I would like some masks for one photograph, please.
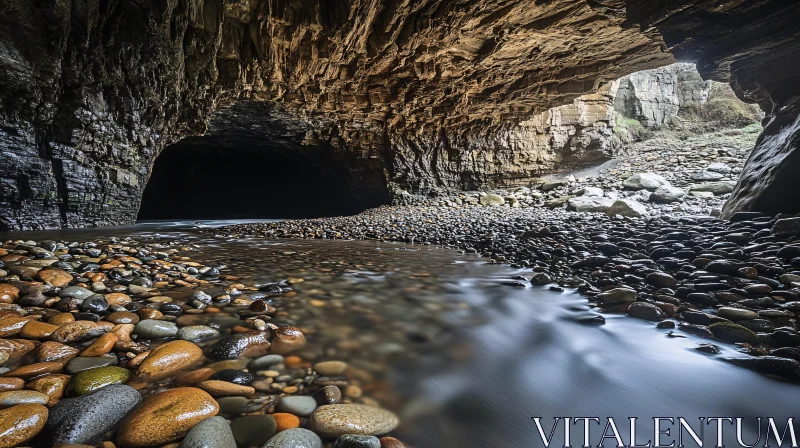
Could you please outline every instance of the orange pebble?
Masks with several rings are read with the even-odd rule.
[[[278,432],[282,431],[286,429],[296,428],[300,426],[300,421],[298,417],[292,414],[286,413],[274,413],[272,415],[276,422]]]
[[[297,368],[302,367],[303,363],[302,359],[300,357],[296,356],[289,356],[284,359],[284,361],[285,365],[289,368]]]
[[[91,345],[81,352],[80,356],[85,357],[97,357],[108,353],[112,350],[119,339],[117,335],[112,333],[106,333],[93,342]]]

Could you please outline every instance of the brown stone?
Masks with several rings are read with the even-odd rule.
[[[111,322],[115,324],[131,324],[135,325],[140,320],[138,315],[132,312],[126,311],[117,311],[119,312],[114,312],[104,317],[104,320]]]
[[[8,354],[10,359],[18,358],[23,356],[34,349],[37,345],[34,341],[19,339],[0,339],[0,351]]]
[[[204,390],[214,397],[237,396],[248,396],[254,394],[255,390],[253,387],[231,383],[231,382],[216,380],[208,380],[200,382],[200,383],[196,386]]]
[[[107,332],[109,329],[91,321],[76,321],[62,326],[52,333],[51,338],[54,341],[64,343],[70,343],[83,341],[96,338]]]
[[[36,359],[40,362],[44,362],[59,361],[65,363],[69,360],[77,356],[80,352],[78,349],[58,342],[50,341],[48,342],[42,343],[37,352]]]
[[[73,276],[65,271],[58,269],[42,269],[37,273],[36,278],[42,282],[49,283],[54,286],[59,288],[66,286],[73,280]]]
[[[165,378],[171,376],[200,362],[203,358],[202,350],[196,345],[187,341],[178,340],[163,344],[152,350],[150,354],[139,366],[135,375],[136,379],[141,380],[156,380]]]
[[[16,287],[10,284],[4,283],[0,283],[0,303],[14,303],[18,301],[19,295],[20,290]]]
[[[22,389],[25,384],[24,380],[20,378],[6,377],[8,378],[0,378],[0,391],[17,390]]]
[[[31,320],[24,325],[20,332],[20,337],[31,339],[47,339],[55,330],[59,328],[57,325],[54,325],[35,320]]]
[[[74,316],[70,313],[60,313],[49,318],[47,323],[59,326],[75,322]]]
[[[8,372],[3,376],[17,377],[25,379],[29,379],[46,374],[59,372],[62,370],[64,365],[60,362],[41,362],[19,367]]]
[[[141,320],[152,319],[158,320],[164,315],[159,311],[153,308],[146,307],[138,310],[137,313]]]
[[[399,440],[393,437],[387,437],[383,437],[379,439],[381,448],[404,448],[404,444]]]
[[[103,355],[108,353],[112,350],[119,339],[114,333],[108,333],[101,336],[81,353],[80,356],[85,357],[94,357]]]
[[[272,346],[270,351],[271,353],[284,355],[303,348],[306,344],[306,339],[302,332],[297,327],[286,326],[288,327],[281,327],[275,330],[275,334],[271,342]]]
[[[46,423],[48,415],[48,410],[45,406],[37,404],[21,404],[0,411],[0,448],[8,448],[23,445],[39,433]]]
[[[177,377],[176,382],[182,385],[193,385],[204,381],[210,378],[217,371],[214,369],[206,367],[183,373]]]
[[[159,446],[180,440],[192,427],[201,421],[216,415],[219,411],[219,407],[216,401],[207,393],[201,389],[190,387],[180,387],[159,393],[148,398],[125,419],[118,432],[118,442],[120,446],[137,447],[146,447]]]
[[[133,300],[127,295],[122,293],[110,293],[105,295],[105,297],[109,305],[117,305],[122,306],[126,305]]]
[[[60,400],[70,379],[70,375],[60,374],[48,374],[35,379],[26,385],[26,389],[37,391],[47,395],[49,399],[47,406],[51,406]]]
[[[26,317],[8,317],[0,320],[0,337],[6,337],[18,335],[23,327],[30,319]]]

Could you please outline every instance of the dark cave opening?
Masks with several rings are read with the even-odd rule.
[[[138,217],[139,220],[307,218],[358,214],[365,209],[389,203],[388,191],[352,188],[346,163],[332,159],[324,147],[299,148],[276,145],[240,146],[218,145],[204,137],[194,137],[185,139],[164,149],[155,162],[150,179],[145,189]]]

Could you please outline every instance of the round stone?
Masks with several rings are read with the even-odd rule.
[[[752,319],[759,319],[759,314],[753,311],[745,309],[730,307],[722,307],[717,310],[717,315],[722,318],[728,319],[734,321]]]
[[[125,385],[110,385],[95,392],[79,397],[61,400],[50,408],[50,417],[47,423],[47,432],[51,439],[52,445],[69,444],[84,444],[93,440],[117,426],[129,412],[141,402],[141,394],[132,387]]]
[[[196,345],[188,341],[176,340],[164,344],[154,349],[139,366],[135,375],[137,379],[144,380],[156,380],[165,378],[192,366],[202,360],[203,356],[202,350]]]
[[[337,376],[342,375],[347,368],[347,363],[340,361],[324,361],[314,365],[313,368],[319,375],[324,376]]]
[[[202,421],[217,414],[219,409],[215,400],[203,390],[191,387],[181,387],[162,392],[149,397],[145,402],[126,418],[118,432],[118,445],[134,447],[148,447],[164,445],[179,440],[193,427]]]
[[[69,385],[69,389],[72,394],[76,396],[85,395],[107,386],[114,384],[121,384],[127,382],[131,376],[131,372],[127,369],[121,367],[111,366],[107,366],[80,371],[72,376]]]
[[[336,437],[346,434],[375,435],[385,434],[393,430],[398,425],[398,419],[396,415],[385,409],[356,404],[334,404],[321,406],[311,415],[310,422],[311,429],[325,437]]]
[[[177,334],[178,328],[175,323],[161,320],[145,319],[147,320],[142,320],[136,324],[134,333],[144,339],[157,339],[173,337]]]
[[[48,418],[48,408],[40,404],[21,404],[6,409],[0,410],[0,448],[8,448],[23,445],[30,440],[40,432],[44,426]]]
[[[317,408],[317,402],[315,398],[310,396],[287,396],[281,398],[277,406],[278,410],[301,416],[310,416]]]
[[[221,417],[215,416],[206,419],[200,422],[191,429],[180,443],[179,448],[236,448],[237,444],[227,420]]]
[[[43,393],[30,390],[14,390],[8,391],[0,392],[0,409],[22,404],[36,404],[45,405],[49,402],[49,397]]]
[[[202,325],[194,325],[180,328],[175,336],[178,339],[190,341],[198,341],[213,338],[219,335],[219,331],[210,327]]]
[[[232,369],[224,369],[213,374],[210,378],[212,380],[219,380],[241,385],[247,385],[253,382],[254,376],[248,372],[242,370]]]
[[[322,448],[322,441],[318,435],[313,432],[306,429],[298,428],[292,428],[280,432],[267,441],[263,448]]]

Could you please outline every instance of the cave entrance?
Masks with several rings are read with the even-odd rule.
[[[363,194],[347,186],[345,168],[325,157],[326,148],[314,147],[309,149],[265,145],[229,147],[202,136],[185,139],[164,149],[155,162],[151,176],[144,192],[138,220],[304,218],[357,214],[367,208],[389,203],[389,197],[380,193]]]

